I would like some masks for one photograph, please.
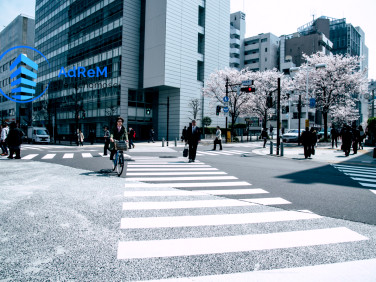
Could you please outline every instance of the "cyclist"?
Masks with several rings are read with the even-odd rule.
[[[111,153],[110,156],[110,160],[113,160],[114,154],[115,156],[116,151],[114,148],[114,140],[121,141],[126,141],[128,144],[128,137],[127,132],[124,126],[123,125],[124,120],[122,117],[118,117],[116,126],[112,129],[110,137],[110,143],[111,141],[110,148]]]

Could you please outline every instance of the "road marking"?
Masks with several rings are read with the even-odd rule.
[[[171,169],[167,168],[127,168],[127,171],[171,171]],[[215,168],[174,168],[174,171],[216,171],[219,169]]]
[[[124,194],[125,197],[155,197],[178,196],[183,196],[210,195],[242,195],[257,194],[261,194],[270,193],[262,189],[237,189],[231,190],[195,190],[191,191],[187,190],[178,190],[156,191],[152,190],[140,191],[125,191]]]
[[[109,157],[110,155],[111,154],[104,155],[104,153],[97,153],[103,157]]]
[[[376,179],[372,179],[362,178],[351,177],[351,179],[358,181],[363,181],[372,182],[376,182]]]
[[[137,181],[189,181],[208,180],[234,180],[239,178],[232,176],[211,176],[205,177],[199,176],[197,177],[133,177],[135,178],[131,177],[127,178],[130,180]],[[206,183],[202,183],[203,186]]]
[[[371,178],[376,178],[376,174],[368,174],[358,173],[360,174],[356,173],[343,173],[346,175],[358,177]]]
[[[244,224],[264,223],[273,222],[292,221],[299,220],[316,219],[321,218],[321,216],[314,214],[291,211],[281,211],[277,212],[250,213],[238,214],[230,214],[210,215],[188,216],[178,216],[158,217],[124,218],[121,219],[121,229],[140,228],[165,228],[182,227],[205,226],[212,226]]]
[[[57,155],[55,154],[47,154],[43,157],[41,158],[43,159],[52,159]]]
[[[370,191],[375,194],[376,194],[376,190],[370,189],[368,190]]]
[[[197,208],[223,207],[231,207],[250,206],[255,204],[247,202],[229,199],[223,200],[202,200],[180,201],[161,201],[155,202],[151,201],[147,202],[123,202],[123,210],[155,210],[174,209]]]
[[[74,154],[72,153],[67,153],[63,155],[63,159],[70,159],[74,157]]]
[[[272,198],[263,198],[245,199],[241,199],[244,201],[255,203],[263,205],[277,205],[286,204],[290,204],[292,203],[282,198],[278,197],[274,197]]]
[[[208,165],[203,165],[193,164],[183,163],[184,166],[180,165],[160,165],[162,164],[154,165],[146,165],[132,164],[128,164],[128,167],[137,168],[147,168],[145,167],[154,168],[180,168],[184,167],[191,168],[209,168],[212,166]]]
[[[197,153],[201,155],[210,155],[214,156],[217,154],[210,152],[198,151]]]
[[[362,186],[376,188],[376,184],[366,183],[360,182],[360,183]]]
[[[253,185],[249,183],[244,181],[238,181],[236,182],[213,182],[191,183],[171,183],[165,184],[167,183],[160,184],[138,183],[125,183],[125,188],[129,187],[130,188],[142,187],[153,188],[158,188],[173,187],[177,188],[198,187],[223,187],[244,186],[248,186]]]
[[[93,156],[92,157],[91,153],[82,153],[82,157],[85,158],[92,158]]]
[[[355,169],[349,169],[341,168],[337,168],[339,171],[344,172],[362,173],[372,174],[376,174],[376,171],[371,170]]]
[[[31,159],[32,159],[40,154],[30,154],[24,157],[21,158],[24,159],[28,159],[26,160]]]
[[[340,227],[336,228],[331,228],[301,231],[285,232],[266,234],[258,234],[220,237],[194,238],[144,241],[119,241],[117,259],[135,259],[144,258],[167,257],[201,255],[242,252],[248,252],[262,250],[303,247],[321,245],[368,240],[369,239],[345,227]]]
[[[222,175],[227,174],[226,172],[222,172],[218,171],[214,172],[190,172],[182,171],[180,172],[154,172],[136,173],[128,173],[127,171],[127,176],[146,176],[151,175],[149,176],[167,175]]]
[[[339,169],[358,169],[363,170],[376,171],[376,168],[365,167],[361,166],[357,166],[343,165],[336,165],[338,164],[334,165],[333,166]]]

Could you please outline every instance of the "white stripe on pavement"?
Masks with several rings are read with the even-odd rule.
[[[169,201],[147,202],[123,202],[123,210],[140,210],[173,209],[196,208],[224,207],[237,207],[255,205],[255,204],[242,201],[235,200],[229,199],[223,200],[205,200],[183,201],[172,201],[174,202]]]
[[[65,153],[63,156],[64,159],[70,159],[74,157],[74,154],[72,153]]]
[[[358,181],[363,181],[372,182],[376,182],[376,179],[372,179],[362,178],[351,177],[351,179]]]
[[[173,187],[177,188],[198,187],[223,187],[244,186],[248,186],[253,185],[249,183],[244,181],[238,181],[236,182],[213,182],[191,183],[171,183],[165,184],[167,183],[160,184],[138,183],[125,183],[125,188],[129,187],[130,188],[138,188],[142,187],[153,188],[158,188]]]
[[[367,260],[362,260],[328,264],[291,268],[276,269],[237,273],[233,273],[217,275],[201,276],[182,278],[177,278],[154,280],[148,280],[148,282],[169,282],[173,281],[180,282],[209,282],[248,281],[268,282],[272,281],[289,282],[299,282],[303,281],[307,282],[328,281],[362,281],[366,282],[376,281],[376,275],[375,271],[376,267],[376,259],[369,259]]]
[[[173,171],[175,172],[154,172],[136,173],[128,173],[127,171],[127,176],[146,176],[151,175],[149,176],[167,175],[222,175],[227,174],[226,172],[222,172],[218,171],[214,172],[188,172],[184,171],[178,172]]]
[[[37,154],[30,154],[24,157],[21,158],[23,159],[32,159],[37,156],[39,155]]]
[[[275,198],[263,198],[245,199],[240,199],[244,201],[260,204],[263,205],[277,205],[286,204],[290,204],[292,203],[282,198],[278,197],[273,197]]]
[[[347,169],[337,168],[338,170],[342,172],[357,173],[373,174],[376,174],[376,171],[365,170],[361,169]]]
[[[216,153],[216,154],[223,155],[234,155],[234,153],[223,151],[219,151],[217,152]]]
[[[290,211],[281,211],[277,212],[250,213],[240,214],[230,214],[210,215],[188,216],[153,217],[131,218],[121,218],[121,229],[136,228],[163,228],[184,227],[222,225],[249,224],[259,223],[276,222],[302,220],[322,218],[320,216],[315,214]]]
[[[376,168],[368,167],[361,166],[357,166],[341,165],[332,165],[335,167],[339,169],[359,169],[363,170],[376,171]]]
[[[242,195],[257,194],[261,194],[270,193],[262,189],[237,189],[231,190],[195,190],[191,191],[187,190],[178,190],[156,191],[152,190],[134,191],[125,191],[124,194],[125,197],[156,197],[179,196],[183,196],[210,195]]]
[[[175,168],[172,170],[177,171],[216,171],[219,169],[215,168]],[[171,169],[167,168],[127,168],[127,171],[171,171]]]
[[[239,178],[232,176],[216,176],[210,177],[212,176],[204,177],[199,176],[197,177],[133,177],[128,177],[129,180],[138,181],[185,181],[189,181],[208,180],[234,180]],[[205,182],[201,184],[205,185]]]
[[[369,174],[357,173],[343,173],[346,175],[357,177],[372,178],[376,178],[376,174],[368,175]]]
[[[301,231],[285,232],[266,234],[258,234],[220,237],[194,238],[163,240],[139,241],[131,241],[119,242],[117,258],[122,259],[152,258],[159,257],[189,256],[196,255],[217,254],[239,252],[247,252],[261,250],[302,247],[360,241],[369,239],[345,227],[339,227],[337,228],[331,228]]]
[[[91,153],[82,153],[82,157],[85,158],[92,158],[93,156],[92,157]]]
[[[47,154],[43,157],[41,158],[43,159],[52,159],[57,155],[55,154]]]
[[[202,155],[213,155],[213,156],[217,154],[210,152],[199,151],[196,153],[200,153]]]
[[[209,168],[212,166],[208,165],[203,165],[191,164],[185,163],[184,166],[180,165],[164,165],[160,164],[154,165],[146,165],[132,164],[128,164],[128,167],[135,168],[147,168],[145,167],[154,168],[180,168],[184,167],[191,168]]]

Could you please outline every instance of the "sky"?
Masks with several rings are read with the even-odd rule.
[[[312,1],[302,0],[266,0],[262,1],[254,0],[231,0],[231,12],[243,11],[246,15],[246,37],[253,36],[262,33],[266,33],[270,32],[277,36],[296,32],[297,28],[311,21],[313,17],[317,18],[323,15],[328,17],[340,19],[345,17],[347,23],[351,23],[354,27],[360,26],[365,33],[365,40],[366,44],[369,49],[369,79],[376,79],[376,33],[374,29],[376,26],[376,0],[316,0]],[[19,14],[25,14],[34,17],[35,11],[35,0],[0,0],[0,31],[14,19]]]
[[[369,79],[376,79],[376,34],[375,30],[376,26],[376,0],[361,0],[355,1],[351,0],[316,0],[312,1],[302,0],[266,0],[262,1],[254,0],[231,0],[231,13],[241,11],[246,14],[246,37],[257,35],[261,33],[272,33],[277,36],[291,34],[297,31],[297,28],[306,24],[313,20],[313,15],[316,19],[321,16],[325,16],[338,19],[346,18],[346,23],[350,23],[355,27],[360,26],[365,33],[365,43],[369,50],[369,58],[368,62],[369,66]]]

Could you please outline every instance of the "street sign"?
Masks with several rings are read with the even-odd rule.
[[[244,86],[248,86],[252,84],[252,81],[250,80],[244,80],[246,81],[242,81],[242,83]]]
[[[229,109],[227,106],[223,108],[223,110],[226,114],[229,110]]]
[[[229,112],[224,112],[224,116],[226,117],[229,116]]]
[[[224,102],[228,102],[229,101],[229,97],[227,96],[226,95],[223,99]]]
[[[315,98],[310,98],[309,103],[310,108],[314,108],[316,103]]]

